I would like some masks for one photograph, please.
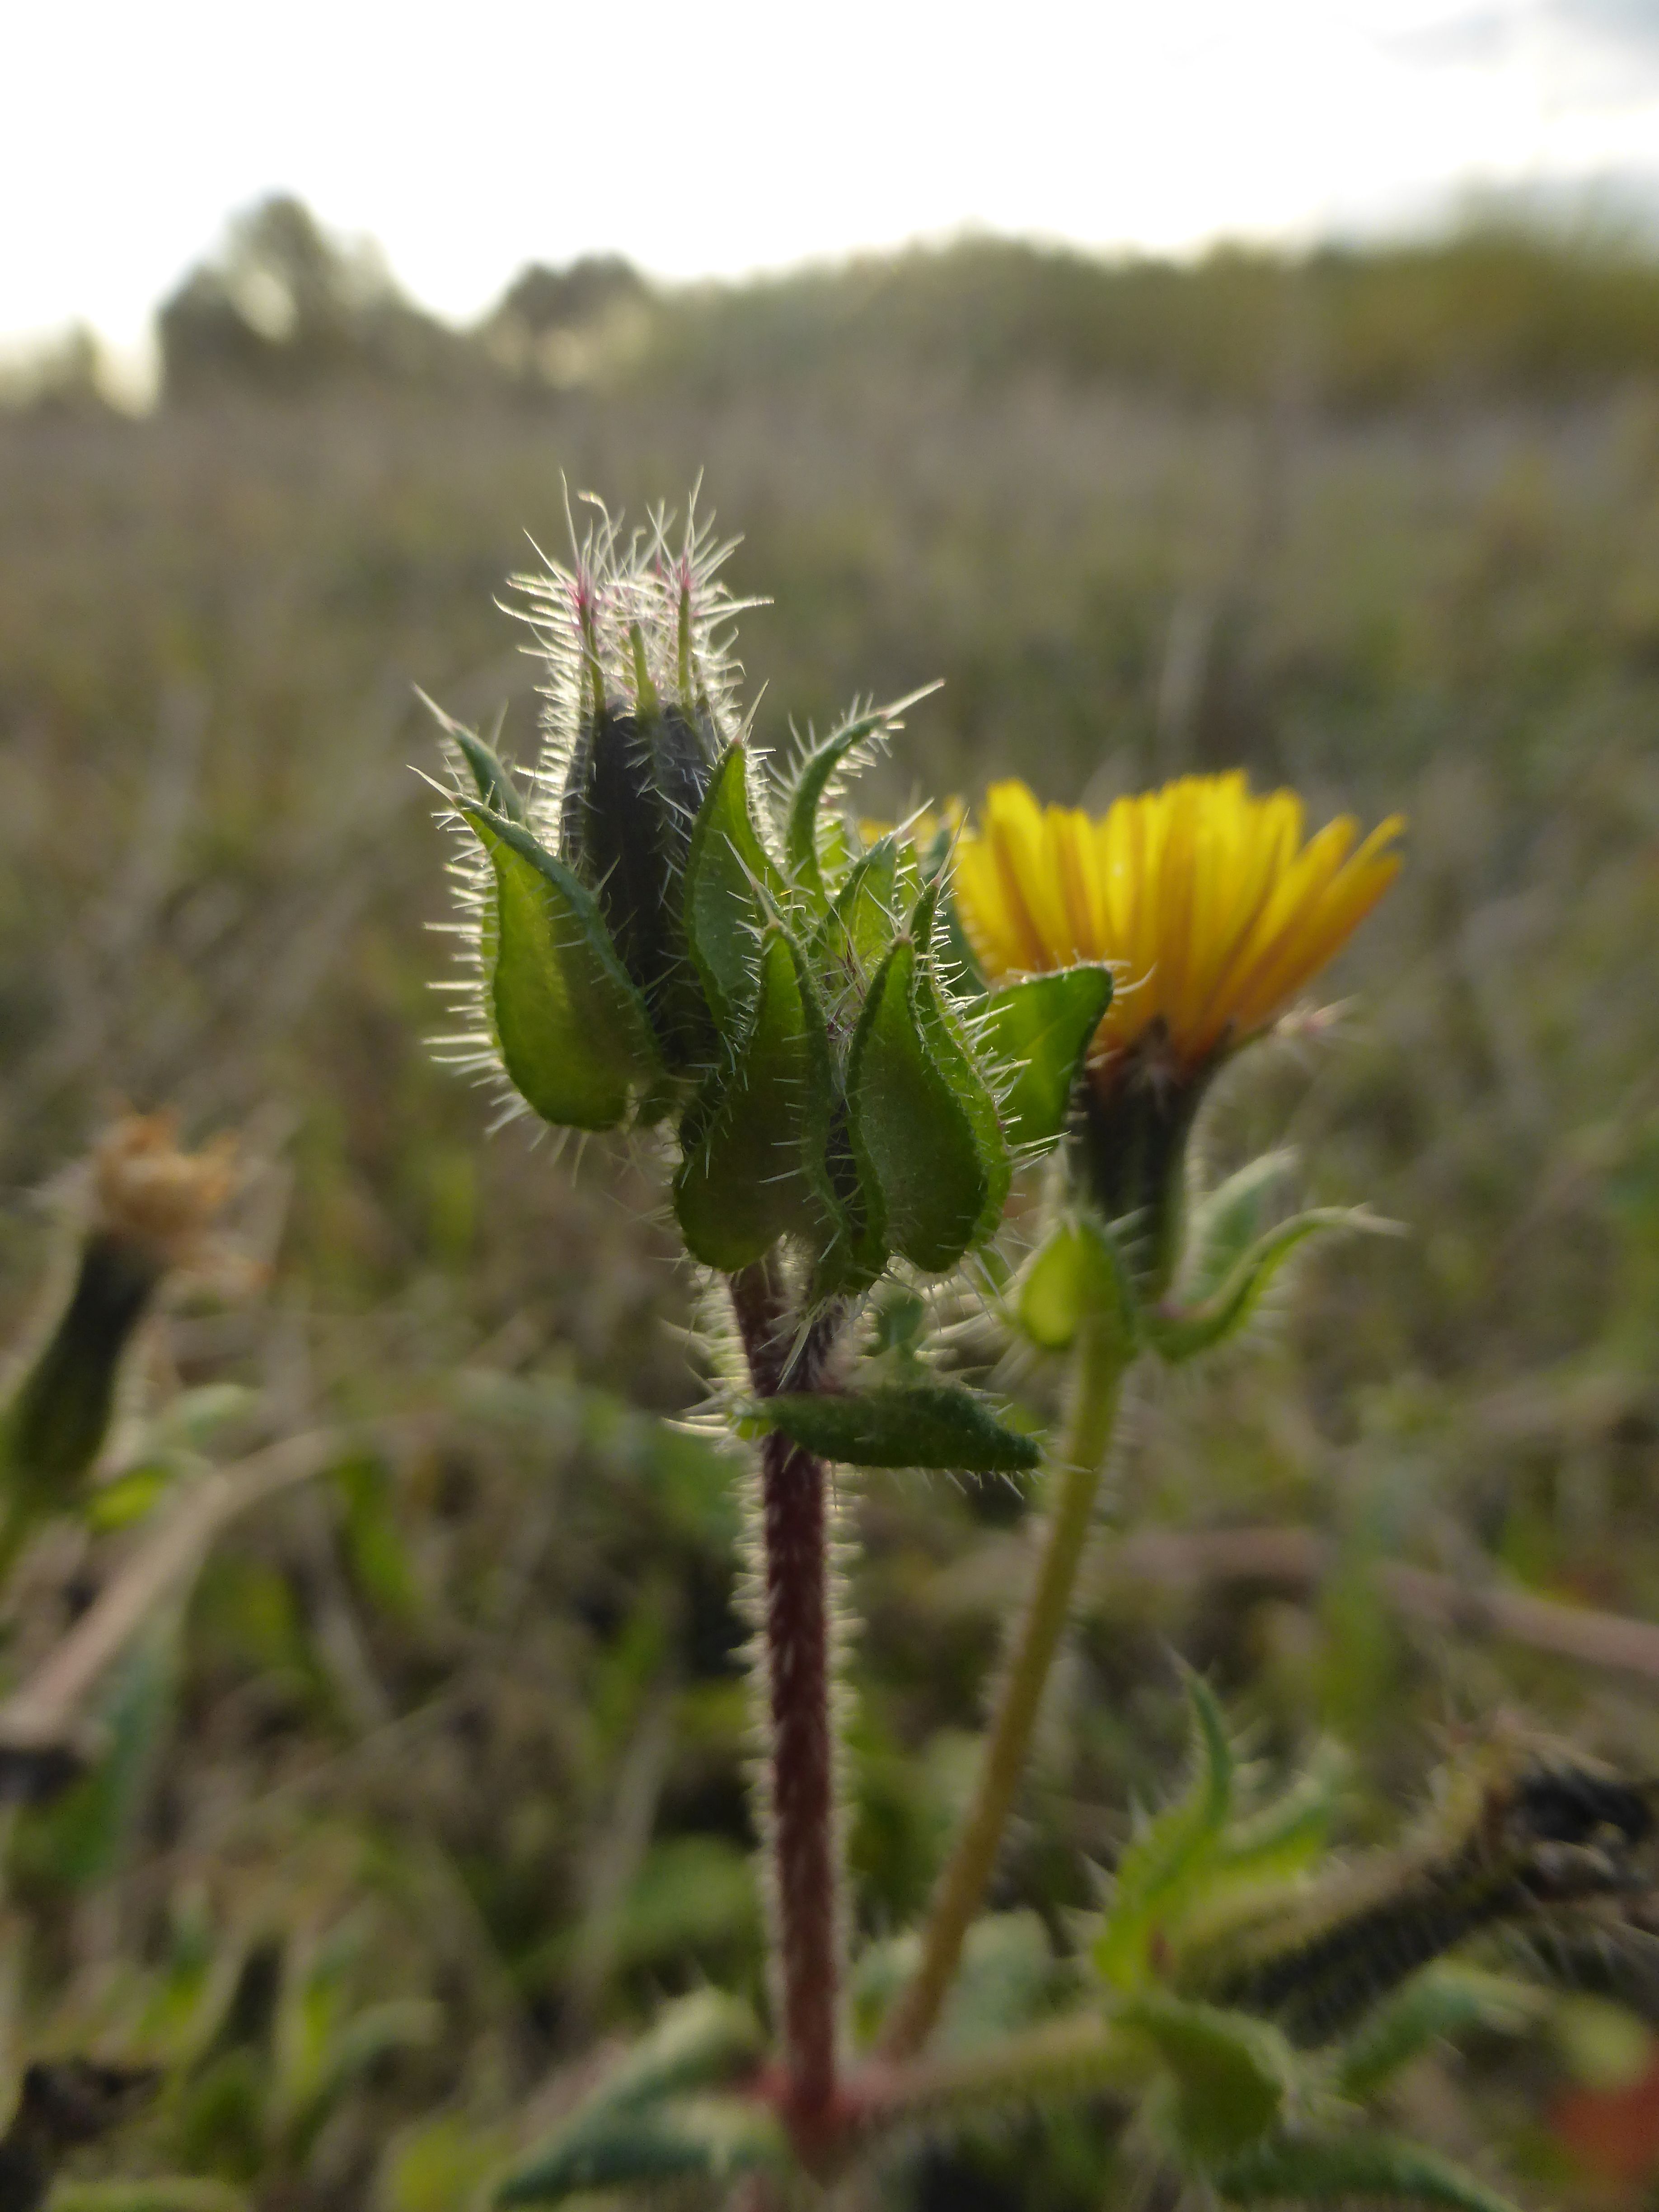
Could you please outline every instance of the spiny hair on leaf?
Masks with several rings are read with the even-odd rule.
[[[821,811],[844,800],[852,785],[882,757],[903,726],[902,717],[908,709],[941,688],[940,678],[879,707],[873,693],[857,698],[822,740],[810,721],[804,734],[791,720],[789,729],[793,750],[777,764],[775,773],[787,800],[793,800],[809,778],[817,782],[817,805]],[[918,805],[912,819],[926,810]],[[827,768],[819,781],[817,772]]]

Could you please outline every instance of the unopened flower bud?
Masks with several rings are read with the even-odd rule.
[[[209,1228],[229,1193],[234,1175],[228,1143],[191,1156],[178,1149],[169,1118],[155,1115],[125,1118],[104,1139],[93,1160],[91,1208],[70,1295],[56,1325],[25,1374],[0,1425],[0,1477],[9,1489],[8,1529],[26,1528],[37,1514],[64,1504],[98,1457],[112,1420],[122,1358],[161,1283],[171,1271],[198,1263],[210,1249]]]
[[[560,854],[593,891],[623,964],[647,1001],[658,1036],[670,1048],[685,1038],[696,1009],[687,1002],[692,982],[684,927],[682,882],[693,822],[708,783],[718,741],[677,706],[662,707],[651,697],[641,709],[606,702],[584,720],[563,794],[560,828]]]

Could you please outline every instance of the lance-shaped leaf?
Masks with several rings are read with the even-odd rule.
[[[502,2204],[552,2201],[577,2190],[646,2181],[717,2177],[787,2160],[780,2129],[767,2109],[745,2099],[706,2095],[750,2072],[762,2056],[765,2042],[753,2009],[738,1999],[707,1989],[669,2004],[648,2033],[555,2132],[519,2161],[498,2185],[495,2201]]]
[[[855,862],[815,933],[812,946],[815,965],[838,987],[851,977],[870,975],[890,950],[896,933],[898,847],[896,837],[883,837]]]
[[[804,964],[783,927],[775,921],[763,932],[757,951],[758,991],[751,1018],[731,1066],[713,1071],[688,1114],[682,1133],[684,1156],[672,1185],[676,1213],[690,1252],[706,1264],[730,1273],[757,1260],[784,1234],[799,1231],[826,1243],[825,1210],[832,1200],[824,1160],[831,1091],[828,1043]]]
[[[1294,2057],[1282,2037],[1268,2025],[1247,2016],[1148,1990],[1115,2013],[1116,2025],[1143,2036],[1155,2049],[1168,2072],[1172,2094],[1162,2120],[1176,2149],[1188,2161],[1206,2164],[1235,2156],[1265,2136],[1279,2118],[1294,2071]]]
[[[1212,1692],[1195,1673],[1185,1676],[1194,1724],[1194,1770],[1186,1794],[1150,1821],[1126,1850],[1116,1870],[1111,1902],[1094,1947],[1093,1961],[1103,1979],[1115,1989],[1133,1992],[1148,1979],[1153,1940],[1162,1924],[1181,1907],[1213,1855],[1228,1821],[1232,1802],[1234,1765],[1222,1713]]]
[[[1134,1346],[1139,1311],[1129,1273],[1111,1231],[1091,1214],[1060,1221],[1025,1266],[1018,1290],[1018,1314],[1023,1332],[1042,1349],[1060,1351],[1070,1347],[1085,1318],[1105,1322],[1117,1346],[1125,1354]]]
[[[574,2118],[600,2109],[630,2110],[673,2096],[717,2087],[739,2078],[759,2062],[765,2046],[764,2034],[751,2007],[743,2000],[710,1988],[671,2002],[659,2013],[649,2031],[609,2073]]]
[[[1369,2130],[1332,2136],[1287,2134],[1270,2138],[1212,2171],[1209,2178],[1221,2198],[1241,2204],[1267,2202],[1319,2203],[1372,2197],[1448,2208],[1448,2212],[1516,2212],[1511,2202],[1462,2168],[1413,2143]]]
[[[526,821],[526,809],[510,773],[489,745],[471,732],[446,720],[447,732],[464,757],[483,805],[508,820],[521,824]]]
[[[1254,1158],[1193,1205],[1186,1237],[1180,1284],[1181,1296],[1188,1303],[1202,1302],[1219,1288],[1263,1231],[1266,1207],[1272,1190],[1296,1165],[1297,1153],[1284,1147]]]
[[[920,900],[911,933],[895,943],[872,981],[852,1046],[848,1080],[851,1139],[862,1187],[871,1205],[874,1231],[886,1244],[926,1273],[944,1273],[995,1230],[1012,1169],[990,1091],[962,1043],[943,1005],[928,957],[939,893],[934,883]]]
[[[1548,2001],[1544,1992],[1509,1978],[1453,1961],[1441,1961],[1419,1973],[1376,2009],[1343,2050],[1335,2086],[1342,2096],[1360,2102],[1374,2095],[1402,2069],[1434,2045],[1476,2028],[1516,2035],[1533,2024]]]
[[[755,2171],[787,2172],[793,2160],[782,2123],[770,2108],[752,2099],[706,2096],[681,2098],[619,2110],[607,2106],[580,2118],[513,2170],[497,2186],[493,2201],[501,2207],[557,2202],[578,2192],[639,2186],[723,2183]]]
[[[941,882],[936,877],[923,891],[911,928],[920,952],[910,986],[918,1026],[936,1066],[944,1073],[969,1121],[985,1177],[985,1197],[969,1241],[969,1249],[986,1241],[998,1227],[1012,1181],[1012,1160],[994,1097],[978,1063],[964,1045],[957,1017],[949,1010],[936,969],[934,953]]]
[[[784,883],[755,825],[750,803],[745,747],[738,741],[728,747],[717,766],[696,819],[686,863],[684,895],[686,932],[696,969],[719,1030],[728,1040],[738,1031],[758,992],[757,942],[769,909],[783,901]]]
[[[922,693],[887,708],[854,714],[805,757],[796,771],[789,793],[785,836],[786,858],[793,879],[821,906],[827,896],[821,870],[819,844],[819,811],[836,777],[860,748],[891,728],[895,716]]]
[[[982,1397],[951,1384],[918,1384],[836,1393],[787,1393],[758,1401],[746,1409],[744,1423],[780,1431],[820,1457],[850,1464],[884,1468],[927,1468],[969,1473],[1018,1473],[1038,1466],[1041,1455],[1035,1440],[1002,1424]]]
[[[1211,1866],[1212,1879],[1232,1882],[1267,1883],[1292,1877],[1310,1866],[1328,1846],[1329,1833],[1350,1769],[1347,1755],[1330,1739],[1317,1743],[1305,1769],[1279,1794],[1243,1817],[1230,1823],[1218,1842]]]
[[[1114,986],[1110,971],[1103,966],[1083,965],[1053,973],[1034,975],[994,992],[984,1000],[978,1037],[988,1054],[1016,1072],[1000,1102],[1000,1116],[1006,1141],[1018,1151],[1036,1151],[1054,1144],[1065,1127],[1073,1086],[1088,1047],[1109,1003]]]
[[[1145,1313],[1146,1339],[1165,1360],[1176,1364],[1229,1341],[1246,1325],[1291,1253],[1310,1238],[1326,1230],[1347,1229],[1392,1234],[1395,1226],[1358,1207],[1308,1209],[1288,1218],[1249,1246],[1209,1297],[1189,1305],[1169,1300]]]
[[[491,746],[458,722],[417,688],[418,695],[461,755],[483,807],[515,823],[523,823],[527,819],[525,804],[514,780]]]
[[[508,1078],[536,1112],[550,1123],[592,1131],[617,1127],[626,1120],[660,1078],[660,1064],[643,1001],[621,964],[592,895],[521,826],[479,805],[463,807],[491,860],[497,892],[483,942],[489,1016]]]

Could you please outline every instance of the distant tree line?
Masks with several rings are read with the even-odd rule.
[[[1221,246],[1197,261],[1101,257],[988,238],[856,259],[834,268],[732,284],[659,289],[614,256],[526,269],[481,324],[461,331],[425,313],[402,295],[376,253],[332,238],[298,200],[281,196],[247,212],[160,310],[163,398],[185,406],[231,389],[293,397],[343,383],[538,394],[579,386],[659,386],[683,393],[848,380],[906,371],[997,384],[1033,374],[1155,392],[1187,404],[1237,404],[1290,394],[1345,411],[1498,398],[1564,400],[1659,375],[1659,259],[1643,240],[1487,213],[1437,240],[1286,252]]]

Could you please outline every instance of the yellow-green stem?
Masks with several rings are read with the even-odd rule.
[[[955,1976],[967,1931],[981,1905],[1025,1766],[1046,1682],[1067,1622],[1077,1575],[1089,1535],[1100,1479],[1112,1439],[1126,1363],[1121,1336],[1104,1319],[1085,1323],[1077,1347],[1073,1401],[1063,1448],[1053,1471],[1053,1498],[1038,1571],[1000,1688],[972,1806],[933,1895],[925,1928],[920,1966],[884,2023],[881,2050],[890,2057],[909,2057],[926,2044]]]

